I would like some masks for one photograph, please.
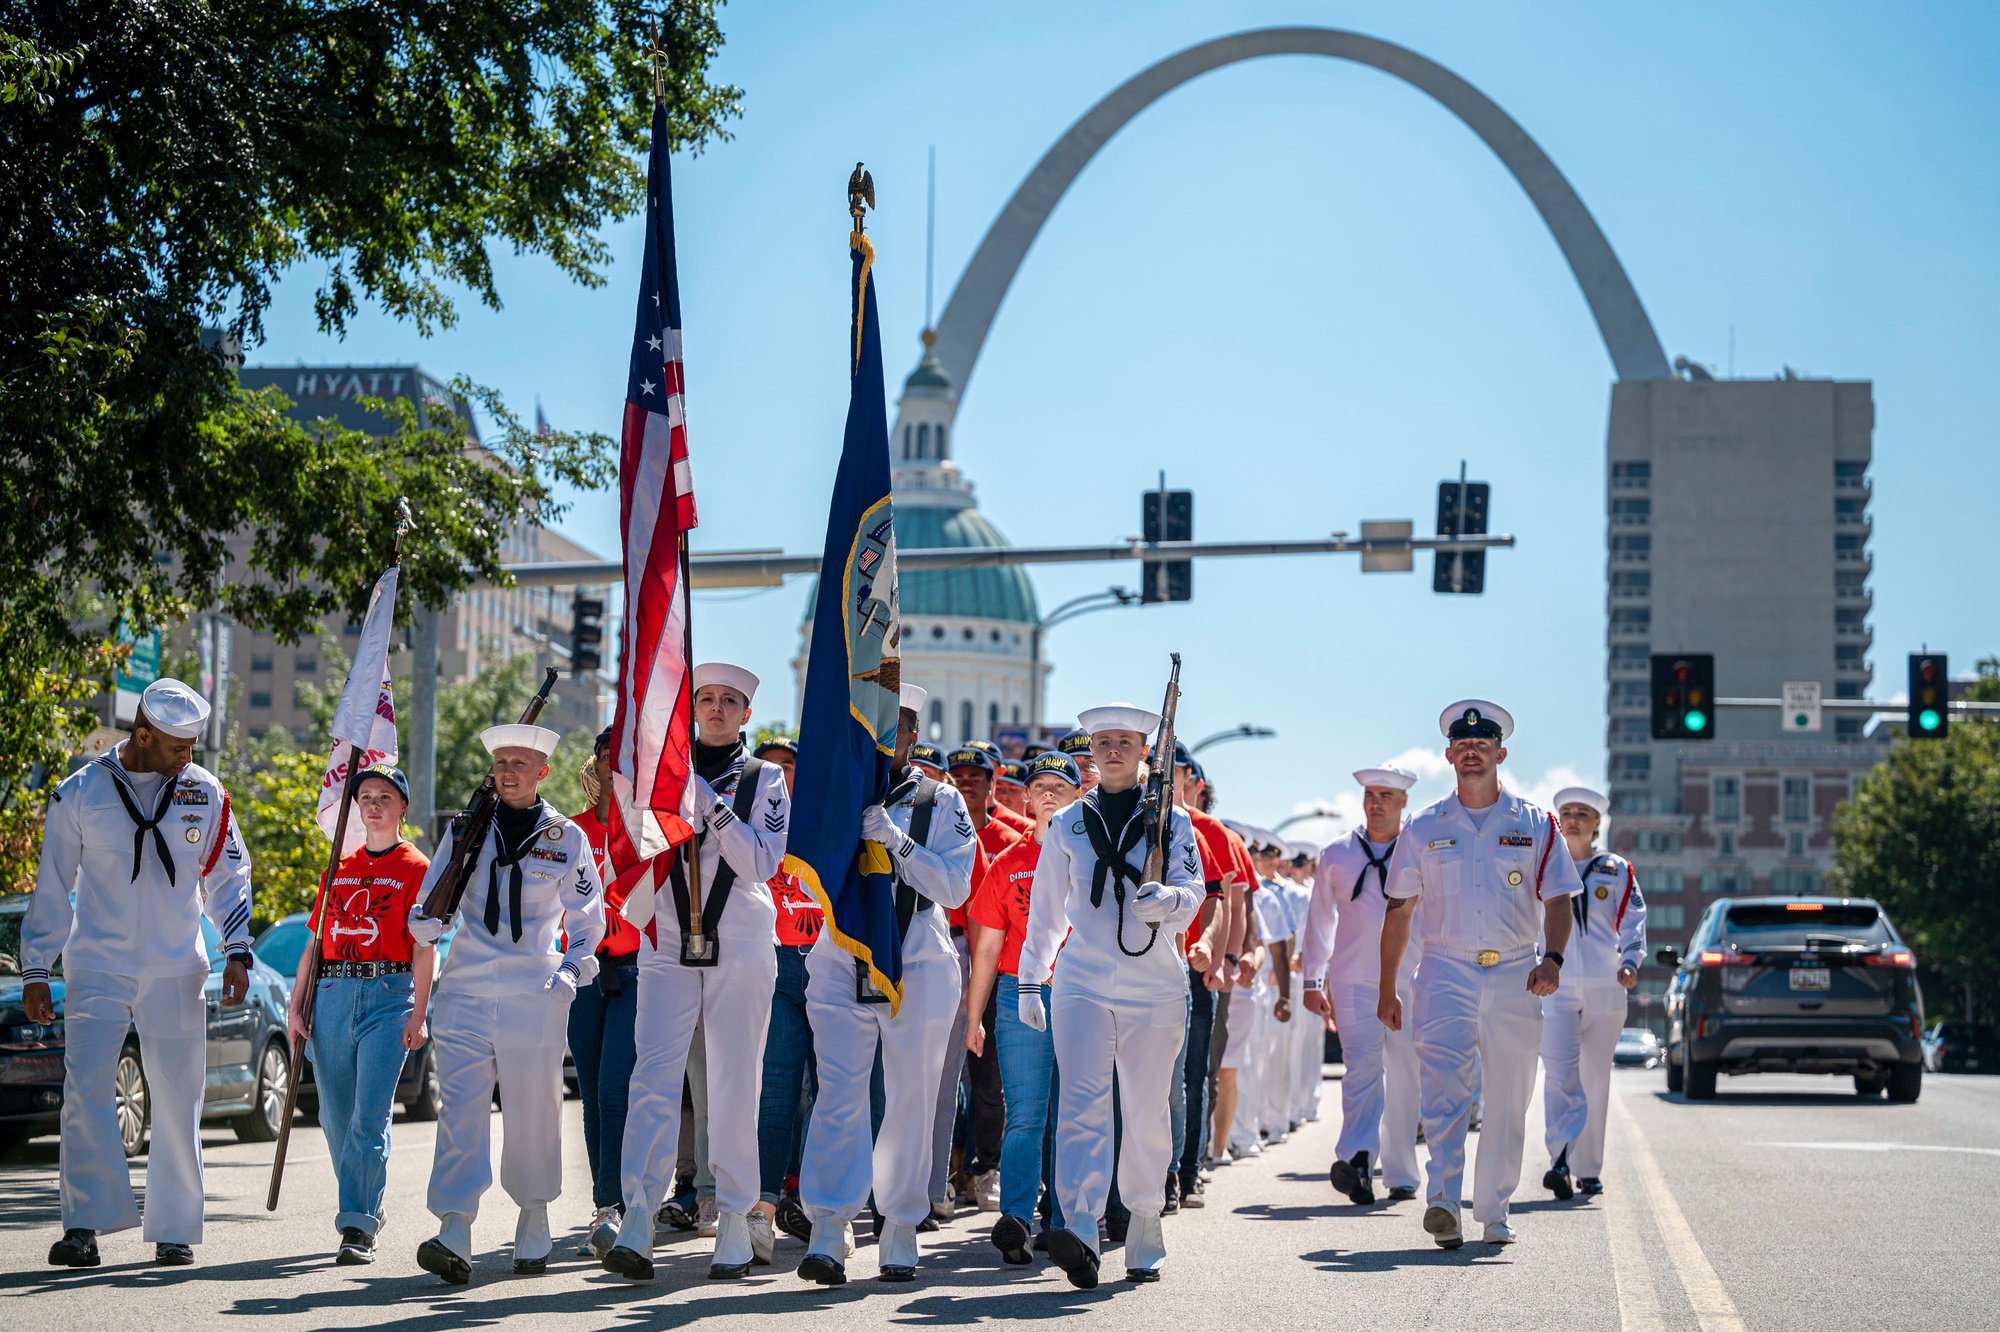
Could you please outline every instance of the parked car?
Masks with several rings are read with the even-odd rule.
[[[1719,899],[1704,912],[1684,955],[1670,945],[1657,950],[1659,963],[1678,969],[1665,996],[1668,1031],[1665,1063],[1668,1088],[1695,1100],[1714,1097],[1719,1076],[1771,1072],[1818,1073],[1851,1076],[1857,1093],[1909,1103],[1919,1099],[1924,1068],[1922,1000],[1914,955],[1875,901],[1836,897]]]
[[[1634,1066],[1649,1069],[1659,1066],[1664,1056],[1661,1043],[1655,1034],[1644,1028],[1623,1028],[1620,1033],[1614,1052],[1614,1066]]]
[[[204,986],[207,1029],[207,1074],[202,1119],[227,1122],[242,1141],[269,1142],[277,1135],[291,1071],[284,1019],[290,990],[287,977],[253,957],[246,1002],[225,1009],[220,1002],[224,965],[217,933],[205,917],[201,922],[202,936],[213,962]],[[27,1023],[19,961],[21,924],[29,899],[26,895],[0,898],[0,1141],[57,1131],[63,1094],[64,986],[59,962],[50,981],[57,1019],[49,1025]],[[128,1157],[146,1150],[150,1124],[150,1101],[141,1046],[134,1031],[121,1053],[114,1078],[121,1138]]]
[[[1926,1035],[1923,1042],[1925,1067],[1932,1072],[1949,1073],[2000,1073],[2000,1034],[1991,1026],[1960,1021],[1940,1020]]]

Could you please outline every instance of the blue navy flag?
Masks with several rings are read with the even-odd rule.
[[[883,846],[859,839],[862,812],[888,794],[900,698],[899,626],[886,405],[870,241],[858,231],[850,232],[852,321],[847,347],[851,374],[850,404],[826,533],[811,636],[786,866],[821,903],[828,931],[839,947],[865,963],[876,986],[889,996],[893,1014],[900,1007],[902,968],[891,859]]]

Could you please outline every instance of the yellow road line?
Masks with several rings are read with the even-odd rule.
[[[1701,1249],[1674,1198],[1632,1112],[1625,1106],[1623,1097],[1613,1091],[1610,1108],[1620,1124],[1622,1142],[1634,1173],[1638,1176],[1666,1252],[1685,1291],[1703,1332],[1745,1332],[1745,1325],[1714,1270]]]
[[[1621,1332],[1664,1332],[1665,1325],[1636,1218],[1638,1203],[1636,1195],[1621,1188],[1601,1198],[1618,1306]],[[1634,1136],[1625,1124],[1620,1123],[1620,1148],[1624,1138]]]

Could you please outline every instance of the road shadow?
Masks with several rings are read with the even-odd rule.
[[[1315,1271],[1325,1273],[1385,1273],[1407,1268],[1462,1268],[1494,1265],[1505,1260],[1504,1246],[1490,1245],[1469,1239],[1460,1249],[1446,1250],[1433,1246],[1390,1250],[1351,1250],[1325,1249],[1299,1255],[1300,1261],[1313,1263]]]
[[[1851,1092],[1745,1092],[1719,1091],[1714,1098],[1706,1100],[1690,1100],[1682,1093],[1672,1093],[1661,1090],[1650,1094],[1651,1098],[1661,1103],[1698,1108],[1761,1105],[1795,1107],[1839,1106],[1857,1109],[1866,1108],[1887,1109],[1906,1104],[1889,1102],[1883,1095],[1864,1096]]]
[[[101,1289],[136,1290],[176,1287],[198,1282],[238,1282],[280,1279],[326,1266],[331,1260],[324,1251],[222,1264],[197,1264],[185,1267],[162,1267],[148,1260],[81,1269],[49,1267],[0,1274],[0,1292],[31,1294],[63,1292],[73,1295]]]

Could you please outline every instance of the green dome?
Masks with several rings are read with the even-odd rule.
[[[904,386],[905,391],[916,390],[938,390],[948,392],[952,387],[951,382],[932,353],[927,348],[918,365],[906,379]]]
[[[1036,598],[1026,573],[1020,566],[992,566],[973,569],[899,572],[898,588],[900,613],[904,616],[938,616],[995,619],[1035,625],[1039,620]],[[954,509],[935,506],[908,505],[895,508],[894,525],[898,550],[952,547],[1004,547],[1010,544],[975,508]],[[806,599],[805,618],[810,620],[817,595],[816,578]]]

